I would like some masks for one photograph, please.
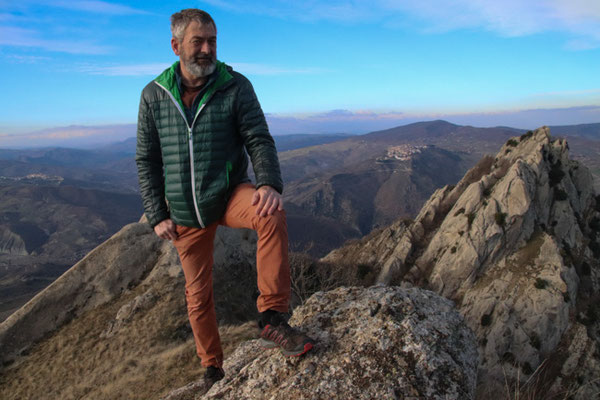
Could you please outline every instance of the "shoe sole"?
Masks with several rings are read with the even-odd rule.
[[[302,349],[290,351],[284,350],[282,347],[281,352],[285,357],[297,357],[303,355],[315,346],[311,343],[306,343]],[[264,349],[271,349],[279,347],[275,342],[270,341],[260,338],[259,341],[260,346]]]

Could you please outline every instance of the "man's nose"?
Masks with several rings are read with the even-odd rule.
[[[211,47],[208,41],[206,41],[202,43],[200,50],[203,53],[207,53],[207,54],[211,52]]]

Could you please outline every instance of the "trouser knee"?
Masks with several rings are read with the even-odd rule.
[[[259,234],[262,232],[287,232],[287,224],[285,212],[276,210],[272,215],[270,215],[263,217],[259,217],[257,223],[256,229]]]

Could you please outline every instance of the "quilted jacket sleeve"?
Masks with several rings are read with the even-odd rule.
[[[277,153],[273,139],[269,132],[265,118],[254,90],[250,82],[244,77],[240,75],[240,87],[236,102],[236,110],[238,129],[244,140],[245,146],[252,163],[256,179],[256,188],[267,185],[272,187],[280,193],[283,193],[283,185]]]
[[[153,227],[163,220],[169,218],[169,213],[165,198],[163,167],[159,138],[154,122],[153,115],[143,91],[139,108],[137,132],[136,162],[138,170],[138,176],[142,200],[146,216],[150,225]]]

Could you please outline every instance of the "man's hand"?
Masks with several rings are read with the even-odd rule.
[[[257,205],[256,214],[262,217],[273,214],[276,210],[283,211],[283,200],[281,196],[275,189],[270,186],[265,185],[256,190],[253,196],[251,205]]]
[[[154,230],[157,236],[163,239],[174,240],[178,239],[178,235],[176,231],[176,226],[171,219],[165,219],[155,226]]]

